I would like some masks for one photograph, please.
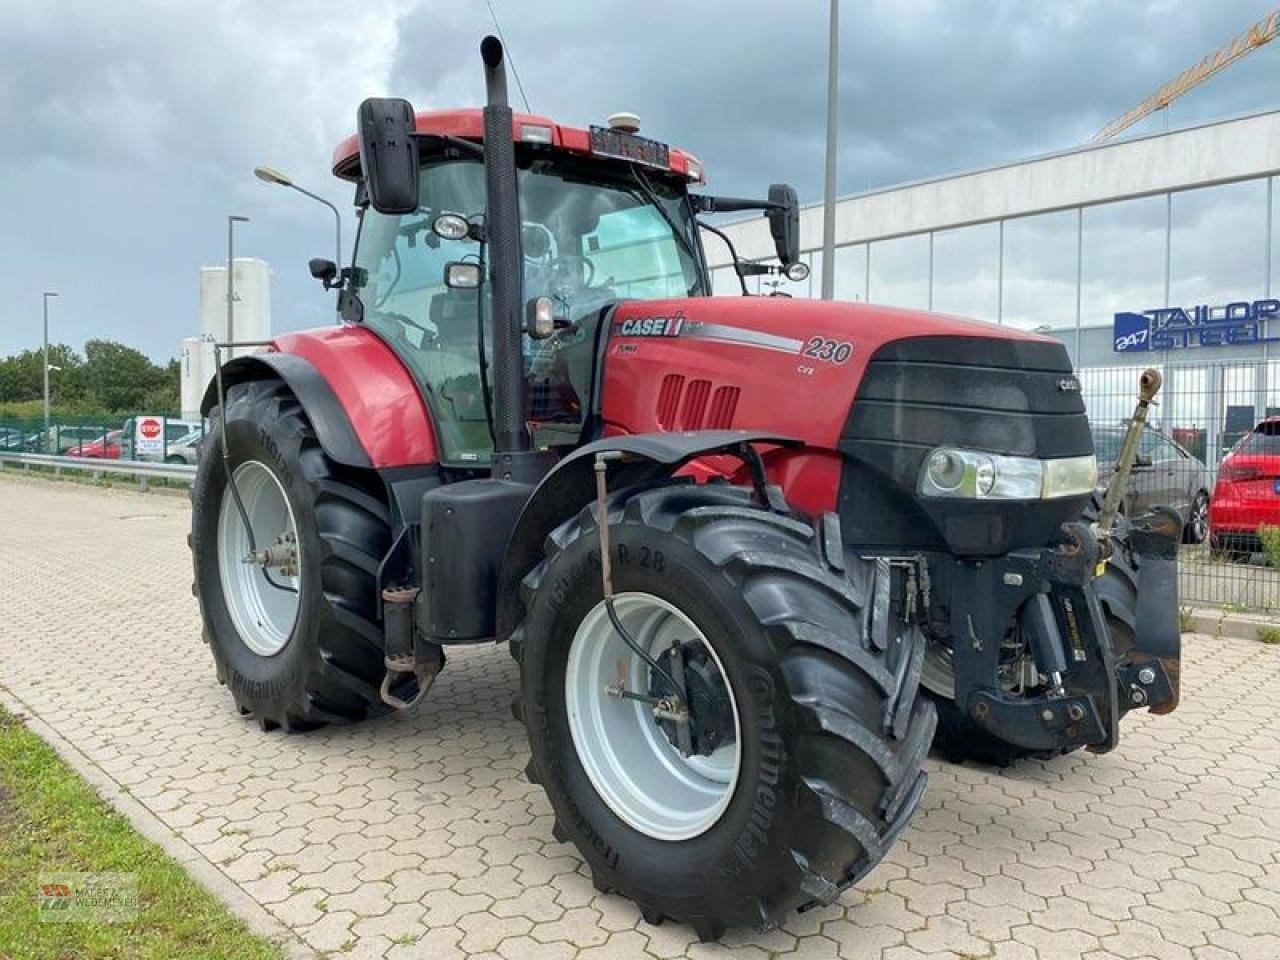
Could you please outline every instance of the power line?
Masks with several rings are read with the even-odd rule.
[[[499,22],[491,0],[485,1],[491,15],[498,38],[502,43],[506,53],[506,59],[510,62],[513,74],[527,113],[532,113],[531,108],[509,45],[506,40]]]

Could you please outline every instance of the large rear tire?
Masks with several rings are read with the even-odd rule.
[[[263,550],[286,525],[296,538],[297,567],[265,574],[258,566],[242,563],[235,554],[247,549],[242,520],[229,492],[222,456],[221,410],[216,410],[193,488],[192,546],[196,591],[218,678],[229,687],[241,714],[254,714],[263,729],[301,730],[333,722],[355,721],[385,710],[377,689],[384,672],[381,632],[377,625],[376,569],[390,544],[389,517],[379,479],[371,472],[343,468],[326,457],[297,398],[280,381],[258,381],[234,385],[227,392],[225,416],[230,466],[253,525],[257,550]]]
[[[794,909],[832,901],[880,860],[908,820],[926,785],[921,767],[933,733],[934,711],[917,693],[922,648],[918,632],[891,610],[889,565],[845,556],[838,542],[829,553],[812,525],[757,509],[741,489],[673,484],[615,494],[609,504],[611,551],[618,614],[636,640],[657,653],[679,640],[692,696],[693,735],[706,736],[707,690],[722,682],[733,724],[719,713],[715,753],[682,756],[672,731],[646,705],[607,694],[606,676],[650,694],[662,690],[655,671],[641,665],[603,615],[598,532],[592,508],[559,527],[546,541],[546,558],[523,582],[526,618],[511,640],[512,652],[522,666],[518,713],[527,727],[532,755],[528,775],[544,787],[556,816],[556,837],[573,842],[591,867],[596,887],[632,897],[651,924],[667,918],[690,923],[702,939],[714,939],[730,926],[775,927]],[[583,657],[605,661],[604,672],[583,671]]]

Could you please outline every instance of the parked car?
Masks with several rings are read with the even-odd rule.
[[[69,448],[65,451],[66,456],[105,459],[120,459],[122,452],[121,443],[122,429],[115,429],[107,432],[93,441],[81,443]]]
[[[175,441],[167,444],[165,462],[179,464],[184,463],[194,465],[198,462],[199,452],[199,445],[205,434],[202,430],[189,432]]]
[[[1220,464],[1209,516],[1211,547],[1236,555],[1256,552],[1261,549],[1259,529],[1264,526],[1280,526],[1280,417],[1269,417],[1258,424],[1235,445]]]
[[[1206,465],[1169,437],[1148,424],[1139,439],[1137,454],[1121,509],[1127,516],[1137,516],[1157,506],[1168,506],[1178,511],[1184,522],[1184,543],[1200,543],[1206,538],[1209,524],[1211,477]],[[1113,473],[1127,426],[1094,425],[1092,429],[1096,456],[1098,461],[1100,486],[1105,487]]]
[[[39,432],[24,434],[21,430],[14,428],[2,428],[0,432],[0,451],[11,453],[32,452],[39,452],[41,444],[41,437]]]
[[[52,452],[61,455],[70,455],[70,451],[91,444],[103,437],[103,429],[101,425],[56,425],[51,427],[48,432],[48,446],[44,452]]]

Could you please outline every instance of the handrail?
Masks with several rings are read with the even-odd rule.
[[[147,461],[65,456],[19,452],[0,452],[0,467],[11,463],[26,466],[36,466],[59,469],[75,469],[97,473],[112,473],[143,477],[155,477],[182,480],[188,483],[195,479],[196,469],[195,465]]]

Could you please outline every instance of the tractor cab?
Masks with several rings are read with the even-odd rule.
[[[538,116],[515,114],[512,121],[519,217],[520,298],[526,319],[520,336],[526,423],[534,449],[573,447],[581,442],[592,389],[601,318],[617,302],[709,296],[710,286],[696,216],[702,210],[772,208],[771,202],[737,201],[738,207],[688,193],[688,186],[703,181],[701,162],[687,153],[636,135],[638,120],[627,114],[610,117],[610,127],[570,128]],[[374,202],[375,183],[363,173],[356,137],[340,146],[334,157],[335,174],[357,182],[361,226],[343,300],[343,314],[379,334],[413,373],[431,410],[442,462],[460,467],[488,465],[494,446],[490,377],[494,365],[491,285],[486,282],[488,238],[482,113],[479,109],[414,113],[412,134],[417,150],[417,183],[401,190],[414,201],[395,211]]]

